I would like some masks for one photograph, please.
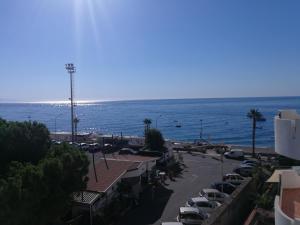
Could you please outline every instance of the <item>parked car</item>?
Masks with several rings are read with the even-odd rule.
[[[227,194],[231,194],[236,188],[236,186],[228,182],[216,182],[212,184],[211,187],[212,188],[216,189],[221,192],[223,192]]]
[[[183,225],[183,223],[179,222],[162,222],[161,225]]]
[[[252,160],[244,160],[241,165],[247,165],[251,166],[256,167],[259,165],[259,162]]]
[[[248,164],[249,163],[258,165],[260,163],[258,161],[254,160],[245,160],[241,163],[244,164]]]
[[[52,140],[52,144],[57,145],[59,145],[63,142],[60,141]]]
[[[184,224],[192,224],[190,225],[197,224],[201,224],[204,220],[208,218],[208,214],[202,211],[197,208],[193,207],[180,207],[179,212],[177,219],[178,222],[182,222]]]
[[[210,201],[204,197],[195,197],[190,199],[186,202],[186,206],[189,207],[195,207],[203,211],[204,212],[210,213],[211,212],[218,207],[222,205],[218,202],[214,201]]]
[[[244,154],[243,150],[239,149],[233,149],[228,152],[224,153],[224,155],[226,158],[237,159],[244,159]]]
[[[244,177],[251,177],[255,169],[255,167],[248,165],[240,165],[240,166],[235,168],[233,171],[233,172],[238,174]]]
[[[122,148],[119,152],[119,154],[123,155],[121,154],[127,154],[136,155],[138,152],[130,148]]]
[[[230,183],[234,185],[240,185],[244,179],[241,175],[233,173],[229,174],[227,174],[223,176],[223,181],[229,182]]]
[[[216,201],[221,203],[226,201],[230,196],[228,194],[224,193],[221,192],[216,189],[209,188],[205,188],[207,189],[204,189],[199,193],[200,197],[204,197],[211,201]]]
[[[80,143],[79,146],[81,149],[87,151],[89,149],[89,145],[86,143]]]
[[[100,148],[100,147],[99,143],[91,143],[93,144],[89,144],[89,151],[91,152],[95,152],[99,150]]]

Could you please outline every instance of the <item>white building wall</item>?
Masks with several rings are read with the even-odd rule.
[[[275,225],[296,225],[293,220],[283,213],[283,212],[280,207],[279,202],[280,202],[279,200],[279,196],[276,196],[274,204],[275,212]]]
[[[282,193],[283,189],[288,188],[300,188],[300,177],[296,171],[294,170],[285,170],[287,171],[282,171],[281,178],[281,190],[280,196],[277,196],[276,196],[274,204],[275,216],[275,225],[300,225],[300,220],[298,219],[294,219],[287,216],[281,209],[281,201],[280,197],[281,195],[282,197]]]
[[[280,111],[280,116],[276,116],[274,121],[275,133],[275,150],[278,154],[291,158],[300,160],[300,117],[296,112],[295,110],[284,110]]]

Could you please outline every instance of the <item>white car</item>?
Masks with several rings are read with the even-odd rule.
[[[199,193],[200,197],[204,197],[211,201],[224,202],[231,197],[228,194],[224,193],[221,192],[216,189],[212,189],[206,188],[208,189],[204,189]]]
[[[183,225],[183,223],[179,222],[162,222],[161,225]]]
[[[204,221],[203,220],[207,219],[209,215],[206,213],[202,211],[197,208],[193,207],[180,207],[179,212],[177,219],[178,222],[182,222],[184,224],[191,224],[191,225],[196,224],[200,224]]]
[[[218,202],[214,201],[209,201],[207,198],[203,197],[195,197],[190,199],[186,202],[186,206],[189,207],[195,207],[205,212],[209,213],[211,212],[218,207],[222,205]]]
[[[244,159],[244,153],[242,149],[233,149],[228,152],[224,153],[224,155],[226,158],[237,159]]]

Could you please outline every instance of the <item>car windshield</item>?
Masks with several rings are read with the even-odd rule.
[[[212,205],[208,202],[197,202],[197,206],[200,207],[208,207],[212,208]]]
[[[194,202],[190,199],[188,202],[189,205],[192,206],[194,205]]]
[[[189,213],[185,214],[183,214],[181,215],[181,219],[185,219],[198,220],[203,220],[203,218],[204,220],[203,215],[199,214]]]

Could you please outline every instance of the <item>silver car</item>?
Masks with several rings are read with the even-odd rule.
[[[179,212],[179,214],[177,218],[177,221],[182,223],[185,224],[192,224],[190,225],[202,224],[203,221],[209,217],[210,216],[206,213],[202,211],[197,208],[193,207],[180,207]]]
[[[221,192],[215,189],[206,188],[208,189],[204,189],[199,193],[200,197],[204,197],[211,201],[224,202],[231,197],[228,194],[224,193]]]
[[[214,201],[209,201],[207,198],[203,197],[195,197],[190,199],[186,202],[186,206],[189,207],[195,207],[205,212],[210,213],[214,210],[220,206],[221,206],[221,203]]]

